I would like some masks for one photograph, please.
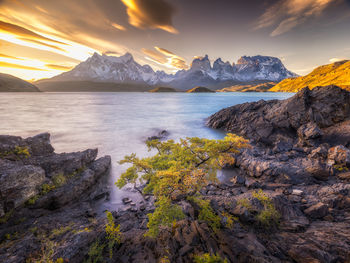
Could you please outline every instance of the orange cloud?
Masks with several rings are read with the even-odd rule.
[[[23,27],[13,24],[2,21],[0,21],[0,31],[6,32],[11,34],[29,39],[39,40],[43,41],[47,41],[59,44],[68,45],[65,43],[52,39],[46,37],[36,33]]]
[[[116,23],[112,23],[111,25],[113,25],[111,26],[117,29],[122,31],[126,31],[126,28],[123,26]]]
[[[154,47],[157,51],[146,49],[142,49],[142,52],[150,57],[152,61],[156,61],[158,63],[170,68],[183,69],[187,69],[188,67],[187,63],[186,63],[185,59],[166,49],[158,47]]]
[[[19,39],[27,42],[30,42],[41,45],[52,48],[65,52],[65,50],[61,48],[54,45],[51,45],[34,39],[21,38],[17,38]]]
[[[0,57],[14,59],[19,59],[21,58],[16,58],[16,57],[4,54],[1,54],[0,52]]]
[[[59,65],[53,64],[45,64],[46,67],[50,69],[58,70],[63,71],[67,71],[73,68],[70,66]]]
[[[43,71],[47,71],[44,69],[34,67],[26,66],[18,64],[11,63],[5,62],[0,61],[0,67],[11,68],[19,69],[32,70]]]
[[[156,29],[161,29],[170,33],[178,34],[178,31],[173,27],[172,22],[172,17],[176,11],[173,6],[164,0],[121,0],[127,8],[127,13],[129,17],[129,23],[135,27],[143,29],[147,28]]]
[[[164,55],[152,50],[147,49],[143,48],[142,51],[145,54],[150,57],[154,60],[162,64],[166,64],[168,61],[166,57]]]

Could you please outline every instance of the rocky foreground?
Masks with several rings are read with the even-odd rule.
[[[91,204],[105,193],[94,186],[108,170],[110,158],[104,157],[96,160],[96,150],[67,154],[55,154],[49,142],[49,135],[45,134],[23,140],[18,137],[0,136],[0,183],[2,217],[0,227],[0,262],[56,262],[59,258],[66,262],[164,262],[193,262],[194,255],[206,253],[217,254],[231,262],[322,262],[350,262],[350,157],[350,128],[350,93],[337,87],[332,86],[312,89],[304,89],[293,97],[283,101],[262,101],[237,105],[218,112],[208,119],[209,126],[240,134],[251,140],[252,148],[243,151],[235,156],[236,162],[228,169],[234,172],[229,181],[207,186],[202,193],[221,220],[219,228],[214,231],[207,223],[198,219],[198,207],[189,201],[180,201],[187,218],[176,223],[172,229],[161,229],[160,234],[157,238],[144,237],[147,230],[147,214],[154,211],[152,196],[145,196],[143,201],[136,202],[124,197],[125,208],[112,212],[115,224],[120,225],[121,243],[113,247],[112,255],[94,244],[106,242],[105,217],[97,215]],[[264,210],[264,205],[275,209]]]
[[[104,223],[105,218],[99,218],[93,208],[92,203],[105,195],[104,187],[97,187],[109,170],[111,158],[107,156],[97,159],[97,149],[91,149],[81,152],[56,154],[49,141],[50,135],[46,133],[25,139],[14,136],[0,136],[0,257],[0,262],[53,262],[60,257],[68,262],[80,262],[88,252],[90,244],[96,239]]]

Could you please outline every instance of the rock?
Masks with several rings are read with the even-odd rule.
[[[317,219],[318,218],[322,218],[326,215],[328,211],[328,207],[324,204],[321,202],[318,203],[310,207],[305,210],[304,211],[305,214],[310,217],[313,218]]]
[[[310,174],[315,178],[323,181],[328,180],[330,173],[329,169],[326,165],[319,162],[313,162],[312,165],[306,168],[306,171]]]
[[[328,154],[328,158],[327,162],[329,165],[333,165],[337,164],[339,165],[350,166],[350,150],[342,145],[338,145],[329,149]]]
[[[337,173],[337,177],[343,180],[348,180],[349,182],[350,178],[350,172],[346,172],[338,174]]]
[[[209,117],[207,122],[208,126],[218,129],[221,128],[231,132],[239,134],[257,142],[272,144],[279,138],[283,137],[294,140],[297,138],[297,130],[301,128],[299,131],[303,138],[318,138],[321,134],[322,129],[335,125],[350,118],[350,107],[343,105],[350,105],[350,93],[347,91],[335,86],[328,86],[326,87],[317,87],[311,90],[306,87],[291,98],[282,101],[278,100],[265,101],[261,100],[257,102],[247,103],[236,105],[222,110]]]
[[[128,204],[132,202],[132,200],[130,198],[126,197],[124,198],[122,198],[123,205],[124,204]]]
[[[308,158],[313,159],[319,159],[323,161],[327,159],[328,154],[328,150],[329,146],[327,144],[323,144],[318,147],[312,150],[310,154],[309,153]]]
[[[299,196],[303,194],[303,191],[302,190],[294,189],[293,188],[292,194],[297,195]]]
[[[306,141],[314,140],[319,138],[322,137],[322,132],[316,123],[310,122],[299,127],[297,131],[298,136],[301,140]]]
[[[31,198],[35,196],[39,193],[40,187],[45,181],[45,171],[40,167],[29,165],[19,165],[21,164],[7,162],[0,159],[0,201],[5,212],[9,211],[22,205]]]
[[[165,130],[161,130],[163,131],[158,132],[158,134],[147,138],[147,141],[156,140],[164,140],[169,136],[169,132]]]

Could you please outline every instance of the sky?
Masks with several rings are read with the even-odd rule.
[[[107,55],[120,56],[127,52],[131,53],[139,64],[149,64],[154,70],[164,70],[169,73],[190,67],[192,58],[208,54],[212,62],[217,58],[234,63],[242,56],[264,55],[279,57],[288,69],[300,75],[308,74],[317,66],[345,59],[350,59],[350,0],[129,0],[0,0],[0,72],[10,74],[28,80],[33,80],[52,77],[70,69],[96,52]]]

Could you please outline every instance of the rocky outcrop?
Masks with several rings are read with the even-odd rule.
[[[49,257],[56,258],[62,257],[70,262],[81,262],[87,253],[91,242],[95,240],[102,230],[103,223],[97,218],[91,221],[98,213],[92,208],[93,200],[103,197],[102,193],[106,193],[100,184],[108,173],[112,158],[105,156],[97,159],[97,149],[91,149],[81,152],[56,154],[50,143],[50,136],[47,132],[36,136],[24,139],[14,136],[0,136],[0,262],[46,262],[45,253],[54,253]]]
[[[297,139],[299,134],[301,140],[316,139],[322,135],[320,131],[342,123],[349,119],[350,113],[350,93],[336,86],[329,86],[325,87],[317,87],[312,90],[305,88],[289,99],[280,101],[276,100],[265,101],[261,100],[257,102],[240,104],[221,110],[210,117],[207,122],[209,127],[220,129],[239,134],[257,142],[261,142],[267,144],[271,144],[280,138],[288,141]]]

